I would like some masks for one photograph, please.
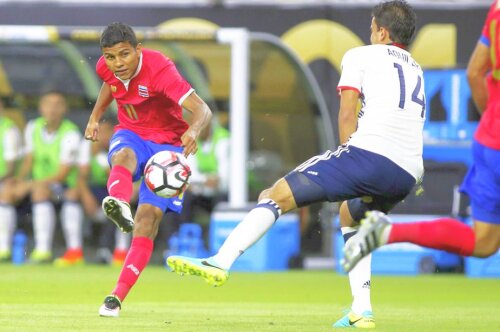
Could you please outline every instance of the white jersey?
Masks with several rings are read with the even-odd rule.
[[[423,73],[421,68],[406,50],[392,45],[377,45],[359,47],[349,50],[344,56],[342,62],[342,73],[338,86],[338,90],[355,89],[360,93],[362,104],[358,117],[358,127],[349,140],[347,144],[385,156],[405,170],[418,180],[423,174],[423,162],[422,158],[423,142],[423,128],[425,117],[425,105]]]
[[[92,153],[92,144],[98,144],[82,138],[80,145],[77,163],[79,167],[89,167],[91,163]],[[109,167],[107,155],[107,151],[99,151],[94,157],[99,165],[104,169],[109,170]]]

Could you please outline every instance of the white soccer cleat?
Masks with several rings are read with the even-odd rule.
[[[102,203],[102,207],[105,214],[122,232],[127,233],[132,232],[134,225],[131,209],[129,204],[116,198],[111,196],[108,196],[103,199]]]
[[[121,308],[121,301],[114,295],[110,295],[105,298],[104,302],[99,309],[99,316],[104,317],[110,317],[115,318],[119,317],[120,312]]]
[[[351,239],[346,244],[344,248],[344,257],[341,264],[345,272],[350,272],[362,258],[366,256],[378,248],[386,244],[388,239],[388,235],[391,228],[391,223],[388,217],[383,213],[379,211],[368,211],[364,219],[361,220],[361,226],[356,236]]]

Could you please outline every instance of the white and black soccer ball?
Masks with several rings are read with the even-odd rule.
[[[163,197],[168,198],[180,195],[186,190],[189,184],[189,180],[191,175],[191,171],[186,159],[182,154],[172,151],[161,151],[152,156],[148,161],[144,169],[144,181],[148,188],[157,195]]]

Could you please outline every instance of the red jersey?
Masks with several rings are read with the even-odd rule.
[[[486,109],[482,115],[479,125],[475,134],[475,139],[482,144],[493,149],[500,149],[500,46],[498,42],[500,39],[500,3],[496,0],[491,7],[484,25],[480,41],[491,49],[490,55],[491,67],[491,71],[488,75],[487,79],[488,93],[488,100]]]
[[[134,132],[144,139],[162,144],[170,144],[178,146],[182,143],[180,138],[188,127],[182,116],[182,107],[180,106],[193,90],[189,83],[180,75],[172,61],[159,52],[143,48],[142,54],[136,74],[129,81],[123,81],[118,78],[107,67],[103,56],[97,61],[96,71],[102,80],[111,87],[112,94],[118,105],[118,124],[115,129],[126,129]]]

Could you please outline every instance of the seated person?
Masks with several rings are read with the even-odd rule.
[[[217,203],[223,200],[227,199],[229,172],[229,134],[228,130],[221,126],[215,121],[214,121],[204,129],[199,137],[198,144],[199,148],[196,154],[189,156],[188,161],[192,174],[190,180],[190,184],[184,195],[183,209],[181,214],[169,214],[170,220],[165,224],[170,224],[171,229],[170,233],[177,230],[180,224],[187,222],[197,222],[196,212],[200,210],[210,214]]]
[[[99,229],[97,257],[100,263],[111,263],[115,265],[121,266],[125,259],[128,249],[130,241],[130,234],[121,232],[114,224],[108,221],[101,207],[101,202],[105,197],[109,195],[107,189],[107,181],[109,174],[109,166],[107,157],[109,148],[109,142],[113,133],[114,127],[116,120],[111,118],[104,118],[100,121],[98,141],[94,142],[86,140],[82,140],[78,162],[79,168],[79,181],[80,199],[86,215],[93,221],[100,226]],[[111,249],[114,244],[114,250],[111,255]]]
[[[54,204],[62,201],[62,205],[60,218],[67,247],[66,253],[54,263],[61,265],[71,265],[83,262],[82,239],[82,226],[83,216],[78,199],[78,193],[75,187],[77,179],[77,170],[75,166],[81,135],[76,125],[65,117],[68,107],[65,97],[61,92],[51,91],[42,95],[39,102],[39,110],[41,117],[29,121],[24,132],[25,139],[24,158],[18,176],[11,180],[13,185],[4,186],[1,196],[4,204],[11,207],[30,194],[32,203],[32,211],[34,242],[34,249],[30,256],[30,263],[41,263],[50,262],[52,258],[52,246],[56,217]],[[12,223],[13,216],[9,216],[8,223]]]

